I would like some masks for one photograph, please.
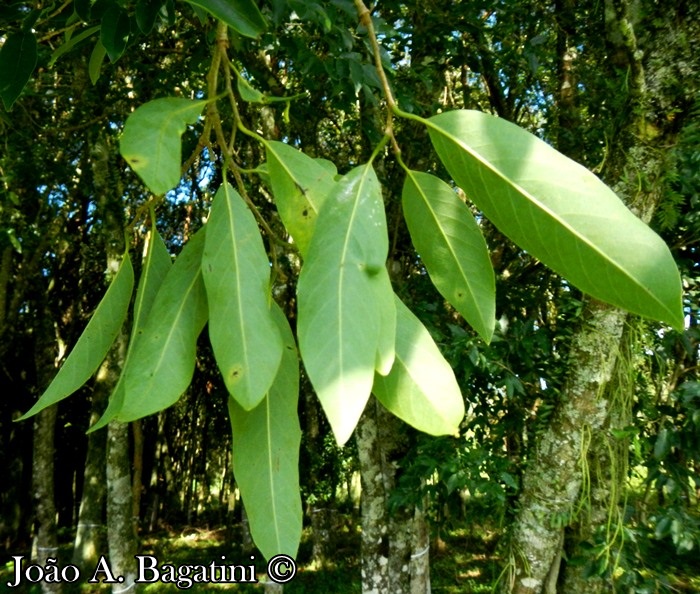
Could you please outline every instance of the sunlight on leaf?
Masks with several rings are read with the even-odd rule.
[[[495,325],[495,279],[486,243],[479,227],[466,206],[446,183],[430,174],[408,171],[402,195],[403,211],[413,242],[435,286],[444,298],[455,308],[486,342],[490,341]]]
[[[306,370],[319,398],[339,444],[343,444],[349,439],[370,395],[380,343],[380,333],[390,327],[380,318],[386,307],[377,308],[378,293],[389,289],[382,273],[388,250],[386,221],[380,186],[371,164],[355,168],[344,177],[326,199],[320,212],[298,283],[298,333],[300,349]],[[383,344],[381,360],[392,360],[393,344]]]
[[[583,291],[599,299],[635,313],[666,322],[679,330],[683,327],[680,275],[670,252],[663,240],[631,212],[613,192],[592,173],[525,130],[505,120],[476,111],[458,110],[437,115],[426,121],[432,142],[450,174],[467,195],[505,235]]]
[[[373,391],[378,400],[392,413],[420,431],[434,435],[455,434],[465,414],[464,401],[452,368],[442,355],[426,328],[396,295],[395,297],[397,317],[396,358],[391,372],[385,377],[375,375]]]
[[[264,397],[276,376],[282,354],[282,342],[279,331],[270,311],[270,265],[256,220],[242,198],[228,183],[224,182],[214,198],[207,226],[207,234],[202,264],[202,271],[209,304],[209,335],[217,363],[229,392],[240,405],[247,410],[254,408]]]

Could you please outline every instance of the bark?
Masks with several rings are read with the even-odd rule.
[[[54,479],[55,473],[55,429],[57,417],[57,406],[50,406],[36,415],[33,426],[32,492],[35,514],[35,530],[32,551],[32,560],[44,566],[49,558],[58,561],[57,516]],[[52,331],[48,325],[42,325],[43,335],[37,345],[36,360],[38,370],[37,377],[39,386],[45,386],[50,383],[53,367],[49,363],[53,358],[50,354],[53,348],[47,343]],[[60,583],[49,583],[41,581],[41,589],[44,594],[59,594],[62,590]]]
[[[428,523],[422,509],[416,507],[413,520],[412,543],[412,551],[410,563],[410,594],[431,594],[430,571],[430,531]]]
[[[550,571],[557,572],[563,529],[575,514],[586,470],[585,465],[591,432],[601,427],[606,419],[607,403],[600,395],[611,375],[616,359],[626,313],[616,308],[589,299],[584,309],[584,325],[574,338],[568,364],[571,371],[562,397],[562,401],[550,425],[537,444],[535,454],[524,474],[523,489],[519,498],[518,512],[511,537],[511,562],[509,578],[501,584],[502,591],[518,594],[539,594],[544,591],[545,583],[552,580]]]
[[[361,562],[362,588],[363,594],[409,594],[411,586],[410,559],[411,555],[413,511],[400,510],[389,513],[388,499],[396,480],[396,459],[403,447],[399,423],[372,396],[356,430],[362,489],[361,509],[362,527]]]
[[[123,577],[123,582],[113,584],[112,594],[136,591],[136,568],[134,557],[137,552],[136,539],[132,515],[133,511],[132,490],[129,451],[129,434],[128,425],[117,421],[111,421],[108,426],[107,453],[107,483],[108,489],[107,512],[110,567],[114,575]]]
[[[104,551],[106,543],[105,507],[106,497],[106,447],[107,431],[101,430],[89,434],[84,472],[83,489],[78,516],[78,521],[74,543],[73,564],[85,569],[96,566],[100,556]],[[104,404],[107,395],[99,384],[94,392],[90,426],[97,422],[104,409]]]
[[[33,489],[36,520],[36,530],[34,538],[32,557],[33,561],[42,565],[46,564],[48,559],[58,560],[58,546],[56,530],[56,510],[54,498],[54,439],[57,414],[57,406],[51,406],[38,413],[34,425]],[[42,580],[41,587],[43,594],[59,594],[62,589],[60,583],[48,583]]]

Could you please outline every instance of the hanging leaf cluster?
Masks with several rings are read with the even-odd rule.
[[[270,264],[256,219],[241,195],[225,179],[213,199],[208,221],[186,244],[173,264],[153,221],[133,306],[133,325],[124,367],[106,412],[93,431],[113,420],[127,422],[160,411],[177,401],[190,384],[195,364],[197,340],[207,322],[210,342],[229,397],[235,473],[245,503],[255,541],[265,555],[296,554],[302,521],[298,471],[300,432],[297,414],[300,357],[339,444],[347,443],[372,393],[392,413],[420,430],[437,435],[457,432],[466,410],[455,375],[426,328],[394,292],[385,264],[389,245],[382,189],[371,161],[339,176],[325,164],[286,144],[260,139],[265,149],[270,187],[282,221],[303,260],[297,286],[296,340],[286,317],[272,297]],[[523,129],[484,113],[460,110],[423,120],[436,152],[462,193],[434,175],[407,169],[401,202],[412,241],[438,291],[486,342],[492,338],[495,324],[495,282],[486,242],[463,194],[510,239],[592,296],[679,328],[683,322],[680,278],[670,252],[661,239],[630,212],[598,178]],[[161,195],[178,185],[181,160],[180,137],[187,125],[196,121],[206,102],[161,98],[141,106],[127,119],[120,150],[151,191]],[[102,361],[125,320],[132,297],[134,277],[128,253],[86,329],[48,389],[24,418],[70,395],[89,379]],[[213,12],[240,5],[202,1],[195,4]]]

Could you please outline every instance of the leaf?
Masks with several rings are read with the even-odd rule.
[[[102,17],[100,39],[111,61],[116,62],[125,51],[130,33],[130,21],[129,14],[116,3],[109,6]]]
[[[123,157],[139,175],[152,192],[159,195],[167,192],[177,186],[181,176],[181,136],[185,131],[187,124],[195,124],[207,102],[203,101],[193,101],[181,98],[163,98],[151,101],[137,108],[127,119],[120,143],[120,150]]]
[[[127,252],[124,257],[117,273],[71,352],[46,390],[32,408],[18,420],[23,420],[31,416],[69,396],[83,385],[97,370],[117,337],[126,318],[132,294],[134,278],[133,268]]]
[[[353,431],[370,395],[382,330],[387,328],[380,317],[383,309],[376,306],[377,295],[386,285],[379,273],[383,270],[388,250],[386,222],[380,187],[372,166],[368,164],[354,169],[343,177],[325,201],[317,219],[316,226],[298,282],[298,335],[301,354],[309,377],[316,391],[339,444],[345,444]]]
[[[101,26],[97,25],[82,31],[76,35],[72,36],[64,43],[53,52],[49,61],[49,67],[53,67],[56,61],[63,55],[68,52],[81,42],[99,31]]]
[[[205,238],[205,228],[201,228],[187,243],[164,279],[153,302],[143,328],[139,333],[128,362],[123,371],[125,386],[123,406],[115,418],[125,423],[162,410],[175,403],[190,384],[194,370],[197,339],[207,319],[207,302],[201,271],[201,261]]]
[[[392,368],[395,357],[395,347],[397,316],[393,290],[388,272],[384,266],[377,274],[376,282],[372,283],[374,291],[373,300],[379,313],[380,323],[380,331],[375,363],[375,370],[382,375],[387,375]]]
[[[403,210],[413,243],[423,261],[433,283],[440,293],[472,326],[486,342],[490,341],[495,325],[495,280],[487,246],[480,229],[466,206],[449,186],[440,179],[425,173],[407,171],[402,198]]]
[[[299,482],[299,454],[301,434],[297,410],[299,387],[299,364],[294,338],[286,318],[277,304],[273,303],[272,314],[284,344],[282,359],[277,375],[266,398],[254,409],[247,411],[232,398],[228,399],[232,433],[233,466],[236,483],[240,489],[255,544],[267,559],[279,554],[296,555],[302,531],[302,511]]]
[[[333,189],[335,184],[334,175],[325,164],[321,163],[288,145],[277,141],[269,141],[265,143],[269,176],[278,211],[287,229],[294,239],[303,255],[307,252],[314,230],[318,213],[326,197]]]
[[[143,333],[147,319],[155,298],[172,265],[170,255],[153,221],[151,231],[145,243],[142,271],[139,281],[134,306],[134,317],[129,345],[125,359],[123,369],[128,368],[135,344]],[[122,373],[110,397],[107,408],[100,419],[88,429],[88,433],[95,431],[107,425],[120,411],[123,405],[125,392],[125,374]]]
[[[457,431],[465,413],[464,401],[452,369],[441,353],[427,330],[423,325],[399,298],[395,296],[397,319],[396,356],[393,368],[387,376],[375,375],[373,392],[382,404],[392,413],[420,431],[434,435],[453,434]]]
[[[143,34],[148,35],[152,30],[155,24],[158,14],[163,6],[163,0],[138,0],[136,7],[135,13],[137,25]]]
[[[230,394],[247,410],[254,408],[264,397],[276,376],[283,350],[280,334],[270,311],[270,265],[255,218],[241,196],[225,181],[214,198],[207,226],[207,235],[202,263],[203,276],[209,304],[209,334],[216,360]]]
[[[0,95],[6,110],[10,109],[23,90],[30,78],[36,65],[38,55],[36,38],[32,32],[23,31],[8,35],[0,50]]]
[[[631,212],[613,192],[593,174],[523,129],[502,119],[475,111],[459,110],[438,115],[425,121],[437,152],[453,178],[484,213],[505,235],[586,293],[629,311],[668,323],[680,330],[683,326],[680,276],[669,250],[661,238]]]
[[[89,74],[92,84],[95,85],[99,78],[102,64],[106,55],[106,50],[100,40],[98,39],[91,53],[89,64]]]
[[[267,29],[267,23],[254,0],[186,0],[190,4],[203,8],[215,17],[245,37],[256,38]]]

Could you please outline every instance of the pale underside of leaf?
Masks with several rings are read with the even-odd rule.
[[[134,303],[134,317],[131,335],[124,364],[124,369],[128,367],[136,343],[143,333],[147,319],[155,298],[161,285],[172,265],[171,257],[153,221],[152,227],[144,246],[143,265]],[[109,399],[108,406],[101,418],[89,429],[88,433],[104,427],[117,415],[123,406],[125,390],[125,374],[122,373]]]
[[[313,234],[318,213],[327,195],[332,191],[335,184],[332,171],[312,158],[286,144],[274,140],[265,143],[266,148],[269,176],[278,211],[287,229],[297,244],[302,255],[306,255]]]
[[[282,358],[277,375],[268,394],[257,407],[248,412],[231,397],[228,401],[231,421],[234,475],[241,492],[254,541],[266,558],[279,554],[296,555],[302,529],[302,511],[299,484],[299,451],[301,436],[297,410],[299,379],[298,358],[294,338],[286,318],[278,306],[274,303],[272,311],[284,344]]]
[[[453,434],[457,432],[465,413],[464,401],[452,369],[441,353],[427,330],[423,325],[398,297],[395,297],[397,317],[396,356],[392,370],[386,377],[376,374],[374,383],[373,392],[382,404],[392,413],[417,429],[433,435]]]
[[[465,191],[467,195],[504,234],[586,293],[630,311],[681,327],[683,323],[680,276],[669,250],[661,238],[631,212],[613,192],[591,172],[566,157],[533,135],[507,121],[479,112],[459,110],[438,115],[427,121],[432,142],[452,177]]]
[[[391,328],[391,322],[382,322],[381,315],[392,308],[377,308],[375,301],[380,293],[390,288],[381,275],[388,251],[386,221],[379,183],[370,164],[356,168],[346,175],[327,198],[319,214],[307,257],[298,284],[299,321],[298,332],[301,353],[305,366],[339,444],[344,444],[349,438],[370,396],[375,367],[380,359],[385,363],[393,358],[393,344],[384,340],[379,357],[381,332]]]
[[[125,254],[117,273],[76,344],[51,383],[37,402],[20,420],[25,419],[69,396],[78,389],[96,372],[119,333],[126,318],[133,289],[134,277],[133,269],[129,256]]]
[[[181,137],[187,125],[196,123],[207,101],[194,101],[182,98],[161,98],[149,102],[137,108],[127,119],[120,142],[120,152],[124,158],[138,174],[154,194],[164,194],[178,185],[181,175]]]
[[[279,331],[270,311],[270,264],[254,217],[241,197],[226,181],[216,194],[207,225],[207,236],[202,265],[203,276],[209,304],[209,333],[216,360],[230,394],[247,410],[254,408],[262,400],[276,376],[283,350]]]
[[[424,263],[434,285],[445,299],[466,319],[485,341],[490,341],[495,325],[495,280],[487,246],[480,229],[469,210],[450,187],[437,177],[424,173],[408,171],[404,186],[402,199],[404,215],[415,247]]]
[[[201,228],[187,243],[164,279],[151,307],[143,332],[135,343],[133,353],[123,371],[125,384],[124,402],[115,419],[125,422],[134,420],[164,409],[176,402],[189,385],[194,371],[197,339],[207,319],[207,308],[206,295],[201,273],[201,260],[205,238],[205,228]]]

